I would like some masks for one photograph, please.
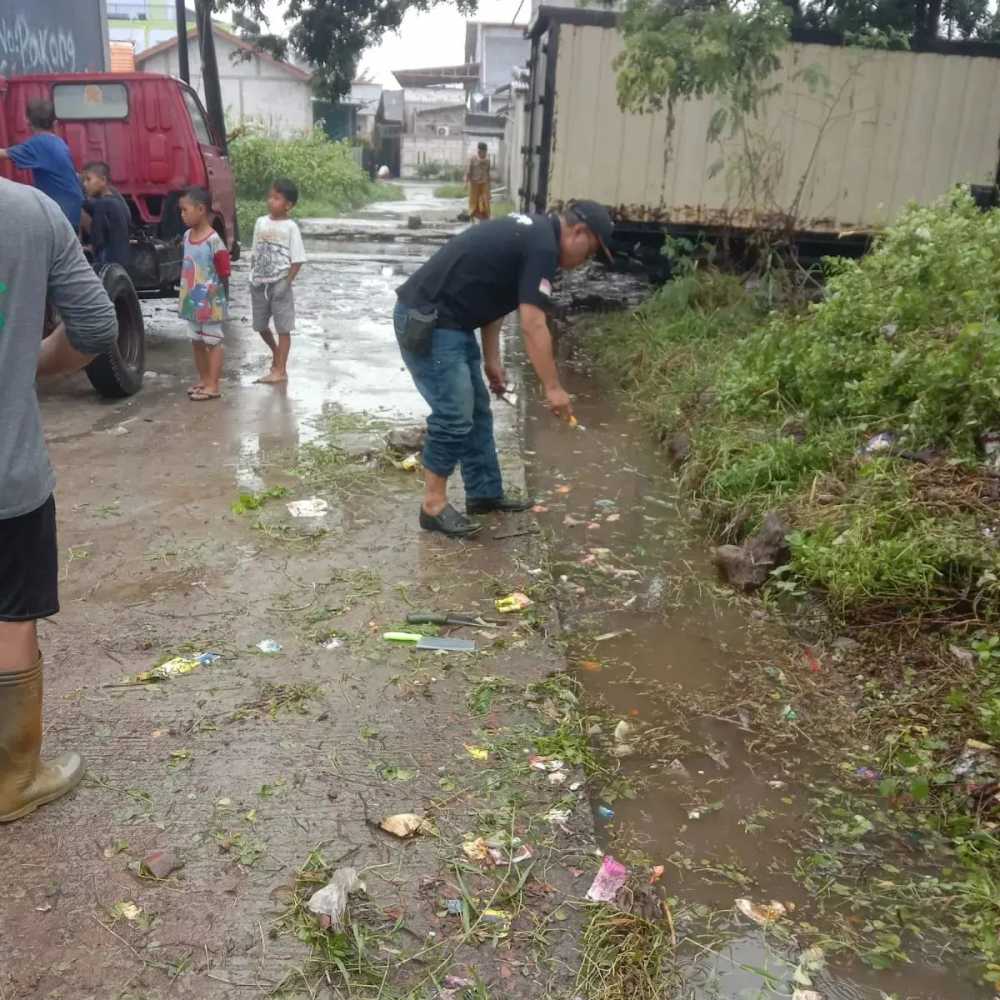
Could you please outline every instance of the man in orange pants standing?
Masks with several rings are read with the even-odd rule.
[[[470,159],[465,179],[469,189],[469,214],[473,220],[488,220],[491,216],[490,196],[491,192],[491,163],[488,153],[488,148],[486,142],[480,142],[478,146],[477,155]]]

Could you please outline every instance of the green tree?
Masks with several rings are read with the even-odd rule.
[[[286,59],[291,50],[314,67],[317,93],[331,100],[337,100],[349,91],[362,52],[380,41],[386,32],[398,30],[407,10],[427,11],[443,2],[453,3],[462,14],[473,14],[478,0],[287,0],[283,16],[290,27],[287,38],[267,31],[247,36],[249,41],[280,59]],[[234,9],[265,25],[264,0],[215,0],[215,10]]]

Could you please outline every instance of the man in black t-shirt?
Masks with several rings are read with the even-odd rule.
[[[533,501],[504,497],[495,444],[489,394],[480,367],[484,367],[491,391],[501,396],[507,387],[500,356],[500,331],[504,316],[517,309],[528,357],[545,388],[547,405],[559,418],[572,419],[571,400],[559,382],[546,315],[557,270],[577,268],[601,249],[611,259],[607,246],[613,227],[608,211],[593,201],[572,202],[561,216],[513,215],[468,228],[445,245],[398,289],[394,325],[402,356],[422,396],[431,407],[424,450],[425,492],[420,513],[420,527],[455,537],[474,534],[482,527],[447,503],[447,479],[460,464],[466,493],[466,514],[528,510]],[[482,355],[473,331],[481,329]]]

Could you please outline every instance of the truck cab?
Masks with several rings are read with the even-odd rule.
[[[179,212],[179,199],[187,187],[202,186],[212,195],[213,225],[236,259],[239,254],[233,174],[219,137],[214,134],[197,93],[178,79],[162,74],[93,72],[0,77],[0,147],[9,147],[30,138],[31,130],[24,114],[28,101],[39,97],[52,101],[57,118],[55,131],[67,142],[77,167],[98,159],[110,166],[111,182],[126,201],[132,214],[131,258],[127,269],[137,292],[173,295],[181,272],[183,227]],[[30,184],[30,174],[0,160],[0,176]]]

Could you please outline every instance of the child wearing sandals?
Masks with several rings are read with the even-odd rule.
[[[180,213],[187,230],[184,236],[179,302],[179,314],[190,326],[194,358],[199,381],[187,391],[191,401],[206,401],[221,398],[219,384],[223,361],[223,323],[227,317],[228,280],[231,272],[230,257],[224,242],[210,224],[211,196],[204,188],[195,187],[187,190],[180,200]]]

